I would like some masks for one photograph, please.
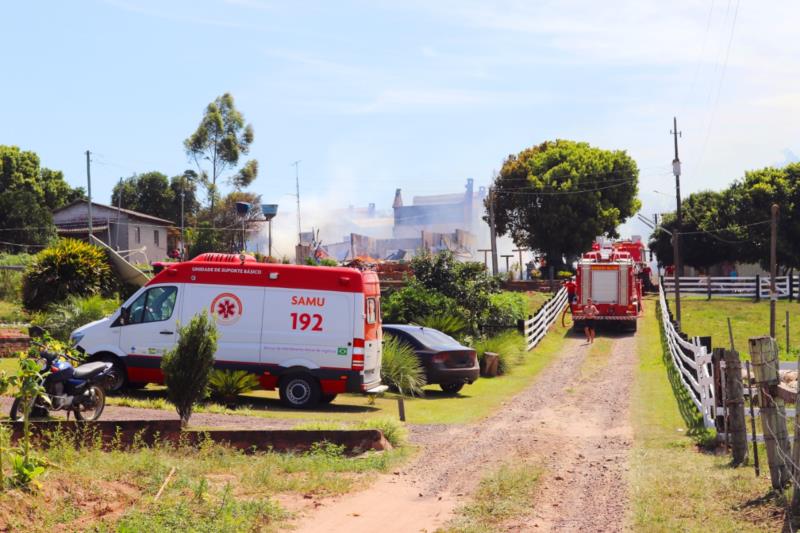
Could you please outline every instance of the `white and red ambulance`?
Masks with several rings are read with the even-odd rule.
[[[278,388],[282,402],[293,407],[307,407],[332,401],[340,392],[379,392],[385,389],[380,380],[381,354],[380,293],[377,273],[353,269],[258,263],[252,257],[221,254],[203,254],[190,261],[165,265],[157,275],[133,295],[110,317],[86,325],[72,332],[72,342],[93,359],[113,362],[119,377],[113,388],[164,382],[160,367],[162,355],[177,343],[177,324],[186,324],[194,316],[205,311],[215,318],[218,331],[218,346],[215,355],[215,368],[245,370],[257,375],[263,388],[271,390]]]

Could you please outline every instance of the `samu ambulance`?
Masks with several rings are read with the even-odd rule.
[[[290,406],[300,408],[330,402],[341,392],[379,392],[387,389],[380,382],[381,354],[380,293],[377,273],[353,269],[260,263],[251,257],[222,254],[203,254],[187,262],[165,264],[164,269],[133,295],[110,317],[88,324],[74,331],[71,336],[74,345],[93,359],[113,362],[118,377],[113,388],[138,387],[150,383],[164,383],[160,367],[162,355],[177,344],[177,324],[186,324],[196,315],[205,311],[214,317],[218,332],[218,343],[215,359],[215,368],[247,371],[256,375],[262,387],[269,390],[279,389],[281,401]]]

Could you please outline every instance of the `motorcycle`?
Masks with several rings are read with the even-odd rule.
[[[105,362],[95,362],[80,364],[80,361],[65,353],[60,354],[49,350],[43,345],[34,341],[36,345],[40,347],[39,374],[47,398],[37,397],[31,407],[31,417],[46,417],[50,411],[64,410],[72,411],[77,420],[95,421],[100,417],[105,407],[105,388],[114,378],[112,371],[113,364]],[[14,400],[9,417],[13,420],[22,420],[24,411],[20,398]],[[80,366],[75,367],[69,361],[71,360]]]

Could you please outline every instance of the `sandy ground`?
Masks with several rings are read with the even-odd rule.
[[[582,380],[580,369],[589,351],[582,339],[569,338],[559,357],[525,390],[509,401],[496,413],[487,419],[473,424],[456,426],[418,426],[412,429],[412,441],[422,449],[415,460],[396,472],[380,476],[365,490],[325,502],[304,514],[297,526],[299,532],[355,533],[376,531],[431,532],[444,525],[458,506],[467,503],[479,480],[501,464],[524,458],[545,468],[539,491],[528,515],[503,526],[504,531],[622,531],[627,507],[626,470],[632,434],[628,419],[629,392],[636,361],[636,342],[633,336],[615,338],[607,367]]]

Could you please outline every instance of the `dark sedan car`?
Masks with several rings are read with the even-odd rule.
[[[423,366],[428,384],[439,384],[444,392],[454,394],[461,390],[464,385],[473,383],[479,376],[479,368],[476,351],[471,348],[464,346],[451,337],[435,329],[409,325],[382,325],[384,334],[392,335],[413,348]]]

